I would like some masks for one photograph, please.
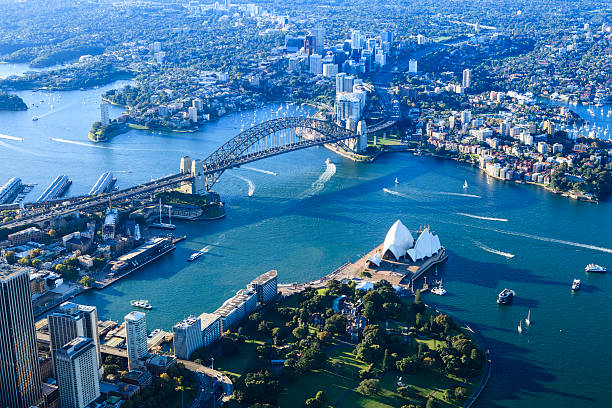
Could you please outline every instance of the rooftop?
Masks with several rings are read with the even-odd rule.
[[[4,264],[0,264],[0,280],[7,280],[15,277],[22,273],[27,273],[29,269],[24,267],[13,265]]]
[[[278,272],[275,270],[271,270],[259,276],[251,281],[251,284],[264,284],[269,281],[269,280],[277,277]]]

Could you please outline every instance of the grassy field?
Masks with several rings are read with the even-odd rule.
[[[252,340],[247,340],[244,344],[240,346],[240,352],[236,355],[225,357],[221,357],[215,360],[215,368],[228,375],[233,380],[243,374],[256,360],[256,347],[264,343],[263,342]]]
[[[347,345],[338,345],[328,352],[332,364],[328,364],[329,369],[316,370],[306,375],[299,377],[292,382],[288,383],[278,399],[279,406],[283,407],[300,406],[309,398],[314,397],[317,391],[324,390],[326,404],[333,405],[344,395],[359,384],[359,371],[368,365],[360,360],[355,359],[352,353],[352,347]]]
[[[424,405],[428,397],[432,395],[436,398],[438,407],[460,407],[464,405],[459,401],[454,401],[448,402],[443,399],[442,391],[447,388],[454,388],[458,386],[462,386],[466,387],[470,396],[474,388],[477,381],[466,386],[461,381],[431,370],[424,370],[416,375],[402,375],[396,372],[391,372],[387,373],[381,378],[380,383],[381,391],[376,395],[369,397],[364,397],[355,391],[351,391],[341,403],[337,407],[344,408],[355,407],[374,408],[398,407],[412,403],[419,403]],[[409,390],[409,398],[405,398],[397,393],[397,381],[401,375],[402,381],[406,385]]]

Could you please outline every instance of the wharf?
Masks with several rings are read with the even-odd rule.
[[[175,243],[186,238],[184,237],[180,237],[178,238],[156,238],[159,239],[171,239],[170,244],[164,247],[158,252],[151,255],[146,255],[142,261],[128,261],[128,259],[133,259],[146,252],[150,248],[142,248],[148,246],[146,244],[125,255],[123,255],[113,262],[119,263],[128,262],[133,262],[132,266],[130,266],[123,270],[120,270],[116,273],[110,273],[102,272],[101,275],[96,277],[96,289],[103,289],[148,264],[154,261],[175,249]],[[155,244],[148,244],[149,247],[153,246]]]

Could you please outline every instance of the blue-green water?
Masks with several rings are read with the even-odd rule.
[[[348,260],[354,260],[381,242],[387,229],[398,217],[413,231],[422,225],[430,225],[449,252],[449,260],[438,270],[449,293],[444,297],[425,296],[426,301],[481,330],[493,355],[493,375],[477,406],[482,407],[606,407],[612,399],[612,374],[607,363],[612,354],[607,346],[612,336],[607,320],[612,294],[612,275],[585,275],[584,266],[592,262],[612,266],[612,202],[594,204],[572,201],[535,188],[489,180],[478,170],[454,162],[402,154],[383,155],[370,165],[349,162],[320,147],[271,158],[224,174],[216,188],[227,204],[227,218],[216,222],[180,223],[177,233],[189,236],[174,252],[103,291],[84,294],[77,301],[98,306],[101,318],[120,320],[130,309],[130,299],[148,298],[155,309],[147,314],[149,328],[168,328],[185,316],[213,310],[256,275],[277,268],[281,282],[306,281],[322,276]],[[0,134],[21,137],[23,141],[0,139],[0,180],[19,175],[25,182],[38,182],[40,190],[61,172],[73,178],[70,194],[85,193],[103,171],[114,170],[122,187],[177,171],[180,156],[204,157],[247,125],[276,115],[308,113],[307,108],[272,105],[258,111],[232,114],[194,134],[155,134],[133,131],[115,138],[111,143],[93,146],[85,139],[90,124],[99,117],[98,99],[104,89],[50,94],[20,92],[26,102],[39,104],[32,112],[0,112]],[[516,290],[517,296],[513,305],[501,308],[495,302],[498,292],[506,286]],[[520,336],[515,328],[531,308],[533,325]],[[192,252],[209,244],[211,251],[194,263],[185,261]],[[572,295],[570,288],[573,277],[583,279],[583,290]],[[51,111],[48,101],[41,106],[40,99],[53,101],[53,112],[34,123],[30,118]],[[247,178],[256,188],[250,198]],[[463,180],[469,181],[467,192],[462,189]],[[460,213],[499,220],[472,218]],[[493,251],[515,255],[511,259]]]

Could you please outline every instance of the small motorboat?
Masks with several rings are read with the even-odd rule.
[[[511,302],[515,294],[513,290],[506,288],[501,292],[499,293],[497,301],[498,304],[506,304]]]
[[[572,285],[572,290],[575,291],[579,290],[580,288],[581,280],[579,279],[574,279]]]

